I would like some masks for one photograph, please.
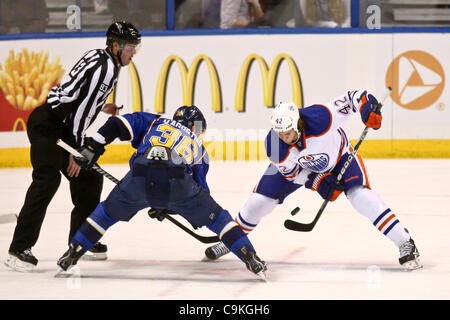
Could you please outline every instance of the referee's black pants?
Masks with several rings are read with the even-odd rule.
[[[11,245],[9,251],[21,251],[32,247],[36,244],[48,205],[54,196],[61,182],[61,173],[63,173],[69,181],[72,202],[74,207],[71,213],[70,228],[68,242],[73,238],[77,230],[99,203],[103,184],[103,176],[95,171],[82,169],[77,177],[68,177],[66,172],[69,162],[69,153],[55,144],[59,137],[69,143],[73,140],[66,126],[53,115],[48,106],[44,104],[33,111],[27,123],[27,134],[31,144],[30,153],[33,170],[32,175],[32,182],[28,189],[23,206],[19,214]]]

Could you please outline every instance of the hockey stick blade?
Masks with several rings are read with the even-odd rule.
[[[285,220],[284,226],[288,229],[295,231],[304,232],[308,232],[312,230],[316,224],[320,217],[324,211],[329,201],[325,200],[322,204],[316,216],[312,222],[307,224],[302,223],[287,219],[288,220]]]
[[[300,223],[297,222],[289,219],[286,219],[284,223],[285,228],[289,229],[290,230],[302,232],[307,232],[311,231],[314,227],[315,223],[306,224]]]
[[[219,242],[220,240],[218,236],[203,236],[199,235],[192,231],[182,224],[169,215],[167,215],[166,218],[170,221],[201,242],[206,244]]]

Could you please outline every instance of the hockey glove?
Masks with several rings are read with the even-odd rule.
[[[314,191],[317,191],[324,200],[333,201],[337,199],[344,189],[340,184],[336,184],[336,176],[330,173],[324,173],[326,174],[318,173],[311,173],[308,175],[308,179],[305,184],[305,187]]]
[[[168,214],[173,214],[173,212],[167,209],[160,209],[150,208],[148,212],[149,217],[153,219],[157,219],[159,221],[163,221]]]
[[[104,145],[98,142],[91,137],[87,137],[84,144],[78,151],[84,156],[83,158],[79,157],[74,157],[74,161],[84,169],[91,169],[96,162],[99,158],[105,151]]]
[[[362,121],[365,125],[374,129],[378,129],[381,127],[382,117],[380,110],[376,111],[375,110],[378,103],[377,99],[372,95],[364,91],[360,98],[357,100],[361,103],[360,108],[360,113]]]

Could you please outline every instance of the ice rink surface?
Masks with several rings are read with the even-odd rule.
[[[108,261],[80,261],[71,278],[55,278],[57,259],[66,251],[70,212],[72,207],[67,180],[63,179],[59,190],[50,205],[41,230],[40,239],[32,251],[40,261],[33,273],[12,272],[4,265],[15,224],[10,218],[20,210],[31,179],[31,168],[0,169],[0,300],[17,299],[73,299],[230,300],[374,299],[395,299],[450,300],[450,160],[381,160],[367,159],[366,163],[373,190],[378,192],[403,224],[410,232],[421,254],[423,269],[411,272],[402,271],[398,263],[399,253],[397,247],[371,224],[369,220],[356,212],[344,196],[327,206],[326,210],[313,231],[305,233],[291,231],[284,228],[283,221],[288,218],[303,222],[311,222],[322,202],[319,195],[303,188],[292,195],[270,215],[265,218],[250,236],[259,256],[268,263],[268,283],[260,281],[234,256],[230,254],[215,262],[201,262],[207,245],[199,242],[168,221],[152,221],[143,210],[128,223],[121,222],[111,227],[101,241],[109,246]],[[213,197],[234,216],[245,202],[268,163],[262,161],[246,163],[211,163],[208,181]],[[129,168],[125,165],[104,165],[103,169],[120,179]],[[115,184],[105,178],[102,199],[106,197]],[[293,218],[289,211],[300,205],[301,211]],[[204,228],[196,231],[203,235],[214,235]],[[186,223],[180,216],[174,216],[179,220]]]

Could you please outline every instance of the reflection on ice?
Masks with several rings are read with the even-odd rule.
[[[143,210],[128,223],[119,223],[112,227],[101,241],[108,245],[108,261],[79,261],[68,278],[54,278],[57,268],[56,261],[66,249],[71,203],[67,181],[63,180],[60,188],[49,207],[38,242],[32,251],[40,261],[33,273],[12,272],[3,265],[15,226],[15,216],[23,202],[25,193],[31,179],[31,168],[0,169],[0,261],[0,299],[261,299],[450,299],[450,235],[448,231],[450,224],[450,190],[447,185],[450,180],[450,160],[369,160],[365,162],[369,169],[372,187],[386,200],[411,230],[422,257],[423,269],[411,272],[403,271],[398,263],[398,249],[377,231],[366,218],[357,214],[344,197],[328,205],[320,221],[313,231],[304,233],[287,230],[282,226],[285,218],[308,223],[313,218],[322,202],[320,197],[307,190],[300,190],[289,198],[270,215],[266,217],[250,235],[260,257],[268,263],[268,283],[263,283],[245,269],[245,265],[230,254],[216,261],[202,262],[206,246],[167,221],[160,222],[149,219]],[[211,163],[209,182],[214,198],[234,216],[247,199],[267,163],[263,162],[246,163]],[[127,165],[103,165],[104,169],[119,178],[127,172]],[[103,197],[115,186],[105,179]],[[302,210],[293,217],[289,212],[299,205]],[[212,235],[209,230],[201,229],[195,231],[206,236]]]

